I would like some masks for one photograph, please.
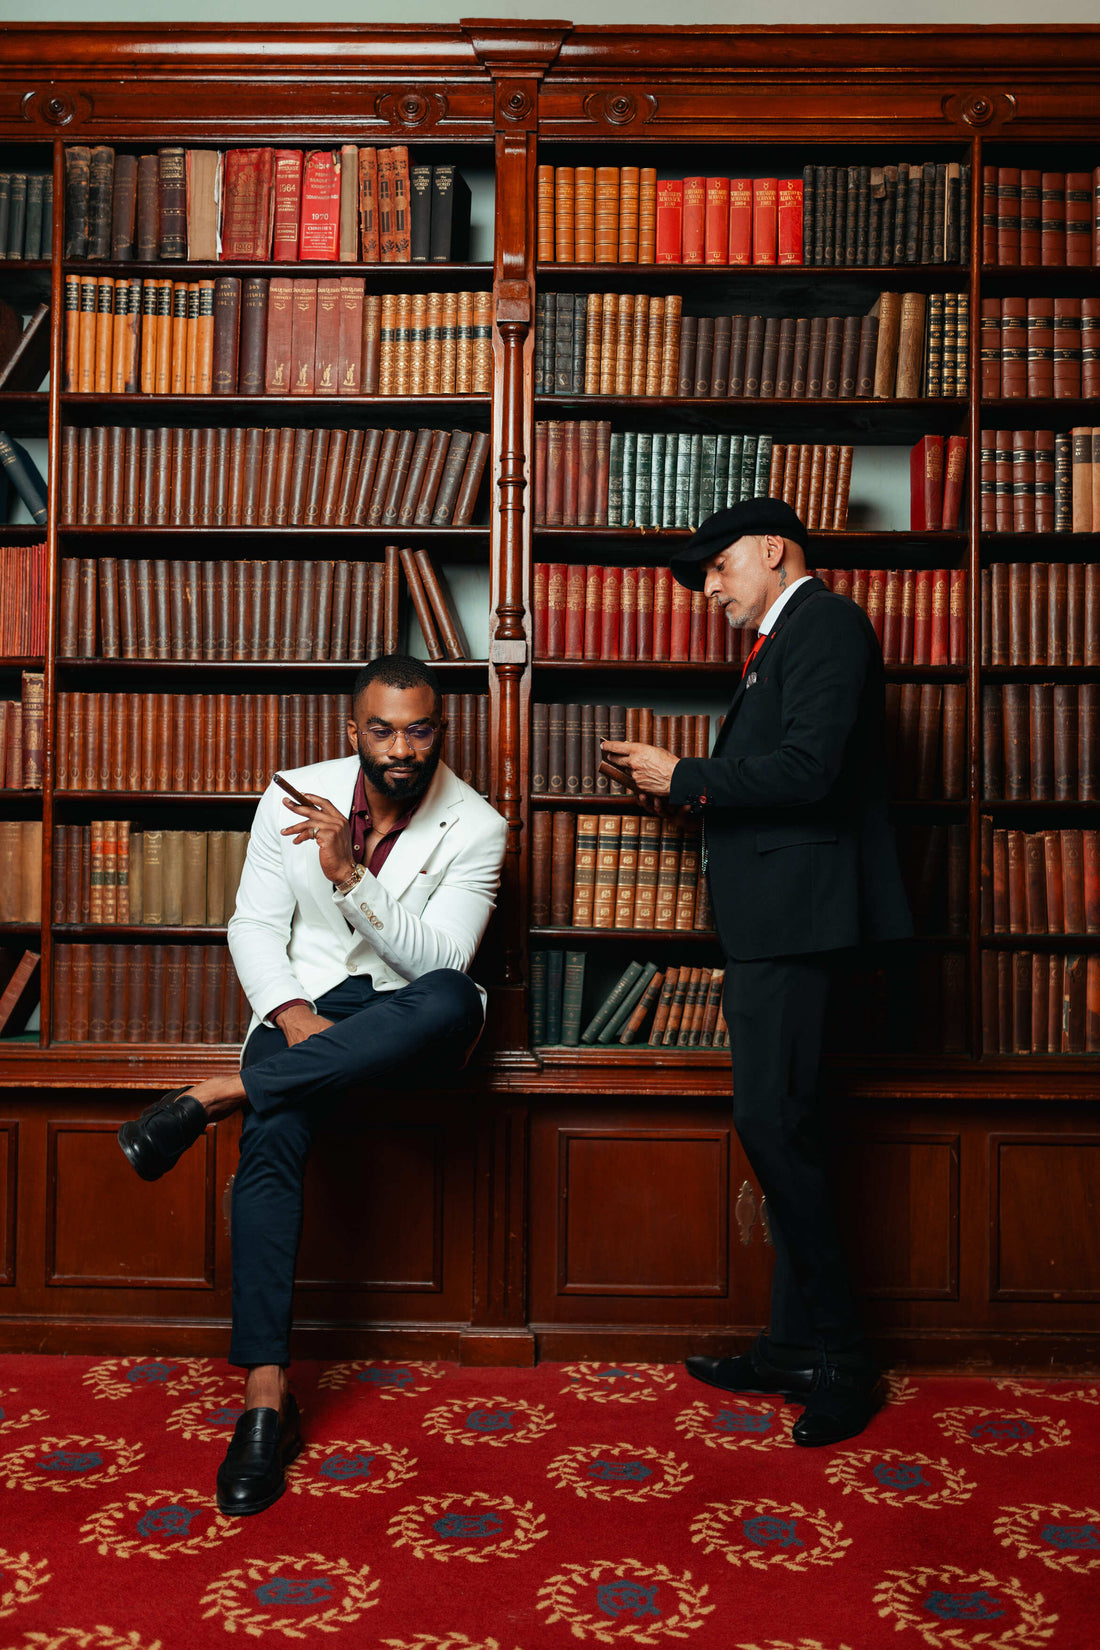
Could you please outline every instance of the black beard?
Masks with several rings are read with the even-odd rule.
[[[368,782],[383,795],[396,801],[406,801],[413,807],[420,802],[430,787],[441,757],[441,750],[437,744],[425,757],[416,759],[413,773],[407,779],[390,775],[388,764],[376,759],[365,750],[361,736],[357,740],[357,749],[362,770]]]

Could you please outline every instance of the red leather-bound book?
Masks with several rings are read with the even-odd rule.
[[[927,434],[912,448],[910,466],[911,500],[911,531],[939,530],[943,519],[944,481],[944,437],[937,434]]]
[[[694,662],[705,663],[707,655],[708,601],[701,591],[691,592],[689,642],[689,658]]]
[[[316,351],[317,280],[297,277],[293,282],[291,330],[291,378],[290,393],[294,395],[312,395],[314,391]]]
[[[730,184],[728,178],[708,177],[705,184],[704,263],[723,265],[728,262],[729,244]]]
[[[567,567],[563,562],[547,563],[546,596],[546,630],[544,648],[541,657],[550,660],[559,660],[565,658],[566,607],[567,597]]]
[[[562,459],[563,479],[562,502],[562,526],[573,527],[579,525],[578,504],[580,457],[580,433],[579,422],[566,420],[562,425]]]
[[[778,265],[801,265],[803,261],[803,179],[779,179],[778,192]]]
[[[1062,853],[1062,833],[1055,829],[1048,829],[1043,833],[1045,854],[1046,898],[1048,932],[1061,934],[1066,932],[1065,920],[1066,916]]]
[[[638,620],[637,609],[639,568],[625,567],[620,570],[612,570],[620,574],[619,612],[619,653],[614,656],[631,660],[638,659]]]
[[[1026,368],[1026,384],[1028,397],[1051,398],[1054,393],[1054,301],[1051,296],[1032,296],[1026,300],[1027,353]]]
[[[301,203],[303,152],[299,149],[277,149],[274,154],[273,211],[272,260],[276,262],[297,262],[299,255],[299,228],[301,217]]]
[[[949,607],[950,573],[947,568],[938,568],[931,571],[931,607],[929,663],[934,666],[946,666],[949,662]]]
[[[337,259],[339,242],[340,174],[337,155],[328,150],[314,150],[307,153],[303,169],[299,250],[300,260],[333,262]]]
[[[635,656],[640,662],[649,662],[653,657],[654,568],[650,567],[642,567],[637,570],[637,642]]]
[[[1065,267],[1066,261],[1066,174],[1062,172],[1043,172],[1041,176],[1040,243],[1040,261],[1043,266]]]
[[[595,457],[596,469],[595,480],[594,521],[597,526],[607,526],[611,427],[609,420],[596,421],[595,432]]]
[[[997,171],[996,263],[1001,266],[1021,263],[1020,228],[1020,196],[1021,174],[1019,168],[999,167]],[[1037,263],[1038,244],[1036,240],[1036,259]]]
[[[671,616],[673,582],[670,567],[662,567],[653,569],[653,603],[652,660],[657,661],[671,659],[670,648]]]
[[[683,182],[676,180],[658,181],[657,190],[656,244],[656,264],[679,264],[681,260],[683,221]]]
[[[671,588],[671,607],[669,652],[668,657],[674,662],[686,662],[690,657],[691,592],[677,582],[673,582]]]
[[[604,660],[616,660],[620,658],[620,641],[623,591],[623,570],[615,565],[602,568],[602,600],[599,650],[597,657]],[[628,658],[633,655],[623,654]]]
[[[950,577],[949,612],[949,664],[960,665],[965,663],[968,627],[968,609],[967,600],[968,576],[965,568],[951,570]]]
[[[684,265],[704,263],[705,239],[705,212],[706,194],[705,179],[701,177],[688,177],[683,180],[681,260]]]
[[[546,526],[547,498],[548,448],[548,421],[538,419],[535,423],[534,448],[533,508],[535,526]]]
[[[1028,354],[1027,309],[1028,300],[1022,296],[1006,296],[1001,301],[1001,397],[1006,398],[1022,398],[1028,395],[1027,368]]]
[[[746,267],[752,263],[753,205],[753,181],[747,178],[730,179],[730,200],[728,264]]]
[[[899,663],[904,664],[912,664],[915,635],[915,605],[916,575],[915,570],[910,568],[903,571],[901,587],[901,618],[899,640]]]
[[[752,261],[754,265],[776,265],[778,253],[778,180],[769,178],[753,179]]]
[[[883,659],[888,664],[900,663],[901,650],[902,586],[904,575],[900,569],[889,569],[886,574],[882,640]]]
[[[1092,181],[1088,172],[1067,172],[1065,176],[1065,264],[1070,267],[1086,267],[1094,261],[1091,248]]]
[[[534,562],[532,569],[532,647],[535,660],[545,660],[551,657],[548,646],[549,638],[549,586],[550,564],[543,562]]]
[[[601,564],[588,564],[586,571],[582,657],[587,660],[598,660],[600,656],[603,617],[603,591],[604,569]]]
[[[1013,430],[1012,435],[1012,530],[1016,532],[1031,532],[1035,530],[1035,457],[1034,430]]]
[[[591,420],[580,420],[578,428],[578,470],[576,522],[579,527],[590,527],[595,525],[596,469],[596,423]]]
[[[275,150],[257,148],[226,151],[224,163],[221,260],[230,262],[266,260],[270,254],[272,225],[271,202]]]
[[[1085,930],[1090,934],[1100,934],[1100,830],[1087,829],[1082,832],[1082,871],[1084,899]]]
[[[547,527],[560,527],[563,521],[564,479],[564,425],[561,421],[553,420],[546,423],[546,460],[545,464],[546,486],[544,521]]]
[[[1018,202],[1014,206],[1018,216],[1018,263],[1027,266],[1038,266],[1041,261],[1041,173],[1038,169],[1026,168],[1019,172]],[[1009,213],[1010,235],[1012,222],[1011,215],[1014,205],[1010,194],[1006,197]]]
[[[947,439],[944,457],[943,504],[940,526],[946,531],[957,531],[961,526],[962,520],[968,439],[966,435],[951,435]]]
[[[886,594],[886,569],[874,568],[867,572],[867,600],[866,611],[881,649],[884,642],[885,604]]]
[[[584,563],[567,566],[566,577],[566,602],[563,658],[576,660],[584,658],[586,588],[588,569]]]
[[[1083,854],[1083,832],[1079,829],[1062,829],[1060,833],[1063,876],[1064,914],[1064,932],[1068,934],[1081,934],[1086,932],[1086,909]]]
[[[932,663],[932,596],[933,578],[931,569],[923,568],[915,571],[914,586],[913,634],[912,664],[927,665]]]

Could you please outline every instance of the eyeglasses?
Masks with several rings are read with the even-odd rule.
[[[382,724],[370,723],[363,730],[369,743],[374,750],[381,752],[388,751],[394,744],[399,732],[412,748],[420,750],[430,749],[439,734],[439,727],[430,723],[414,723],[403,729],[398,729]]]

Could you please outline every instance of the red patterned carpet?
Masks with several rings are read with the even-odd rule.
[[[217,1515],[213,1479],[238,1411],[240,1381],[227,1367],[207,1360],[0,1357],[0,1650],[198,1650],[246,1641],[393,1650],[531,1650],[588,1644],[727,1650],[1087,1650],[1100,1643],[1100,1385],[1083,1381],[892,1378],[889,1403],[862,1437],[831,1451],[801,1451],[788,1438],[795,1409],[764,1398],[734,1400],[692,1381],[675,1365],[546,1364],[535,1370],[463,1370],[448,1364],[369,1362],[296,1366],[307,1444],[283,1499],[267,1513],[239,1521]]]

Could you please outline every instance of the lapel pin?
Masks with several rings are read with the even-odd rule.
[[[757,680],[757,674],[755,670],[750,672],[746,678],[746,690],[755,684]]]

